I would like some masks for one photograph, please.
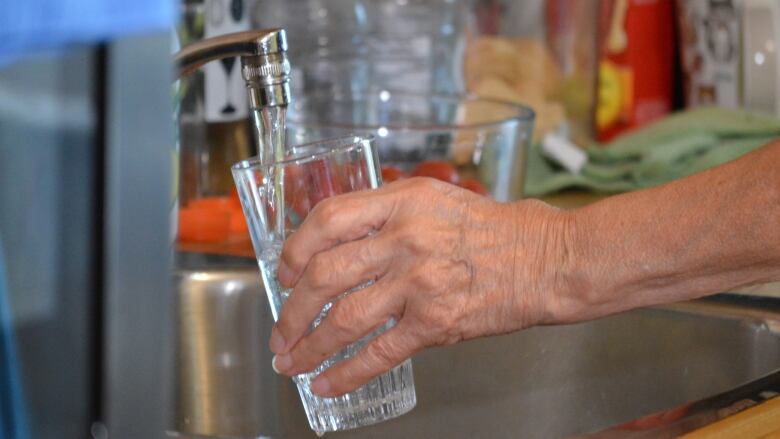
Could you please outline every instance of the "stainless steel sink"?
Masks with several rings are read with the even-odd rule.
[[[780,368],[780,314],[754,308],[707,301],[698,301],[635,311],[587,323],[561,327],[537,328],[505,336],[475,340],[422,353],[413,359],[418,405],[411,413],[391,421],[358,430],[328,434],[333,438],[506,438],[563,437],[593,432],[651,413],[724,392]],[[176,276],[178,307],[173,429],[183,436],[315,438],[308,426],[295,389],[290,380],[273,374],[267,342],[272,322],[256,266],[249,265],[239,268],[180,271]]]

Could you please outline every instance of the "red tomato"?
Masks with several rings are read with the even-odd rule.
[[[460,185],[463,188],[471,191],[481,195],[488,195],[489,193],[485,187],[476,179],[468,179],[461,182]]]
[[[430,177],[453,184],[459,184],[459,175],[455,167],[447,161],[425,161],[416,166],[412,173],[412,176]]]
[[[381,171],[383,183],[389,183],[398,180],[403,179],[409,177],[403,171],[396,167],[387,165],[381,165]]]

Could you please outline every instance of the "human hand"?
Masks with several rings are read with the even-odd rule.
[[[322,396],[335,396],[354,390],[424,348],[452,344],[467,339],[512,331],[548,321],[552,294],[561,287],[556,271],[563,264],[566,214],[534,200],[504,205],[455,186],[425,178],[402,180],[373,191],[356,192],[329,198],[318,204],[301,226],[285,243],[278,272],[279,282],[292,291],[271,334],[270,348],[275,353],[274,366],[281,374],[294,375],[312,370],[329,357],[394,318],[398,324],[369,343],[355,356],[330,367],[314,380],[311,390]],[[343,292],[371,280],[376,282],[337,301],[319,326],[306,336],[307,329],[325,304],[334,301]]]

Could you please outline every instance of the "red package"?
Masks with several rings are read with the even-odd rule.
[[[599,23],[599,43],[600,53],[597,107],[595,121],[597,138],[601,141],[608,141],[625,131],[642,126],[663,116],[672,110],[674,94],[675,49],[674,6],[672,0],[603,0],[601,4]]]

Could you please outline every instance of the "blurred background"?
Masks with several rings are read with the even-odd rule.
[[[259,143],[238,58],[219,59],[176,81],[171,55],[190,44],[231,32],[282,27],[288,32],[292,102],[286,110],[287,145],[349,133],[371,134],[377,137],[385,182],[418,174],[439,178],[504,202],[534,196],[568,209],[613,194],[657,185],[730,161],[780,136],[780,3],[770,0],[213,0],[141,1],[119,5],[104,1],[35,1],[0,4],[0,438],[160,437],[165,436],[302,437],[310,432],[295,429],[302,416],[288,385],[273,376],[264,336],[271,323],[263,302],[226,302],[230,283],[257,269],[229,170],[231,164],[256,155]],[[570,421],[525,432],[531,437],[583,434],[726,390],[780,367],[777,338],[769,338],[761,358],[751,351],[731,375],[685,387],[635,407],[617,398],[585,424],[573,413]],[[769,312],[780,289],[770,284],[739,293],[761,298],[758,309]],[[642,387],[697,363],[695,355],[667,375],[645,376]],[[239,383],[255,378],[238,401],[225,382]],[[708,352],[724,362],[731,351],[713,351],[725,340],[714,335]],[[213,359],[222,353],[244,362],[239,369]],[[245,407],[247,413],[228,420],[223,407]],[[229,329],[257,333],[238,345]],[[689,348],[697,341],[678,334],[675,339]],[[600,334],[618,330],[608,325],[591,328]],[[261,296],[254,283],[241,294]],[[439,422],[420,405],[429,426]],[[376,430],[375,437],[401,433]]]

